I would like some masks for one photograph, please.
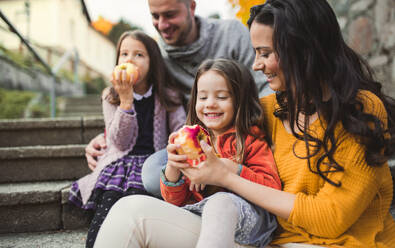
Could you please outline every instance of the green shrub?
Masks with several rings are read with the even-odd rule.
[[[23,118],[25,109],[28,104],[30,101],[35,95],[36,94],[32,92],[22,91],[9,90],[1,89],[0,87],[0,119],[4,119]]]
[[[27,91],[7,90],[0,87],[0,119],[11,119],[24,118],[25,112],[31,100],[40,94],[35,92]],[[44,95],[39,97],[33,105],[29,106],[29,118],[42,118],[50,116],[50,100],[48,95]]]
[[[89,78],[85,78],[85,90],[86,94],[97,94],[101,95],[102,92],[105,87],[107,87],[106,82],[103,78],[99,77],[91,79]]]

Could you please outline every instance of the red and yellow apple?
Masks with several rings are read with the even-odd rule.
[[[113,77],[115,78],[117,73],[121,72],[120,75],[120,80],[122,80],[122,71],[125,70],[126,72],[126,81],[130,82],[131,77],[133,77],[133,83],[137,82],[139,75],[139,71],[137,67],[134,64],[130,63],[121,63],[114,68],[113,73]]]
[[[178,136],[174,140],[174,144],[178,144],[181,146],[177,150],[177,154],[183,154],[187,155],[189,160],[200,160],[200,158],[203,154],[203,152],[200,145],[200,141],[203,140],[208,144],[211,145],[209,133],[203,128],[198,124],[192,126],[184,125],[178,132]]]

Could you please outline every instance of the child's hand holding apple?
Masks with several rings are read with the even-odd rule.
[[[134,93],[133,86],[137,81],[139,77],[139,70],[134,64],[130,63],[123,63],[116,66],[113,71],[111,83],[112,83],[115,90],[118,94],[120,99],[120,108],[126,110],[130,110],[132,106],[133,100],[133,91]]]

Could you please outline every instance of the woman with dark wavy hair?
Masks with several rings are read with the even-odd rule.
[[[256,58],[253,68],[261,71],[269,78],[270,86],[277,93],[261,99],[265,117],[265,127],[274,144],[273,151],[283,185],[284,195],[276,192],[268,199],[285,201],[281,206],[267,201],[268,196],[264,195],[260,197],[261,206],[277,215],[280,227],[274,243],[298,242],[322,245],[338,245],[350,247],[388,247],[395,244],[395,224],[389,212],[392,198],[393,185],[387,161],[394,152],[395,128],[395,108],[394,99],[383,95],[380,84],[373,79],[373,74],[366,62],[348,46],[343,39],[334,13],[326,0],[269,0],[265,4],[253,7],[248,23],[250,30],[252,45],[256,52]],[[249,196],[243,196],[254,202]]]
[[[334,13],[326,0],[269,0],[264,4],[253,7],[248,21],[253,49],[257,52],[253,68],[264,73],[268,78],[271,88],[277,92],[261,99],[264,112],[264,127],[269,138],[284,191],[274,189],[248,181],[226,169],[233,166],[232,161],[217,158],[209,145],[201,144],[207,158],[203,166],[183,169],[182,173],[194,183],[221,186],[276,215],[279,225],[271,246],[276,247],[393,247],[395,243],[395,223],[389,212],[393,194],[393,183],[387,161],[394,154],[395,140],[395,100],[382,94],[381,83],[374,81],[372,71],[364,60],[345,44]],[[137,226],[133,231],[134,236],[146,241],[158,234]],[[200,222],[179,214],[180,230],[193,233],[181,223],[194,223],[198,226]],[[116,205],[106,221],[111,222],[122,208],[127,208],[127,201]],[[152,220],[152,216],[142,214],[138,216],[141,222]],[[191,239],[184,247],[192,247],[196,241]],[[102,231],[104,236],[109,226],[106,222]],[[128,220],[129,225],[137,218]]]

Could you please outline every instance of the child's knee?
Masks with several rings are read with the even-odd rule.
[[[164,165],[166,165],[167,161],[167,153],[166,149],[163,149],[149,156],[143,165],[142,170],[142,180],[144,187],[146,191],[152,194],[156,197],[161,197],[160,190],[160,172]]]
[[[148,203],[150,205],[151,197],[143,195],[132,195],[130,196],[123,197],[116,202],[113,206],[110,211],[112,212],[121,213],[138,213],[145,209],[145,205],[146,207]]]
[[[216,210],[229,213],[238,214],[238,210],[236,205],[230,193],[223,192],[219,192],[210,197],[210,198],[205,205],[204,210]]]

